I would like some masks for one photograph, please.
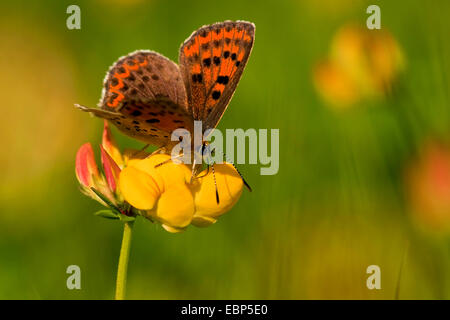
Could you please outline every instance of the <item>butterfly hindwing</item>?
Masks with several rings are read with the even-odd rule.
[[[217,125],[225,110],[236,88],[253,47],[255,26],[251,23],[240,21],[235,22],[228,21],[202,27],[191,35],[182,45],[180,49],[179,62],[181,72],[186,88],[188,100],[188,108],[195,120],[204,120],[204,129],[213,128]]]
[[[166,132],[171,132],[179,128],[188,129],[191,133],[193,129],[193,120],[191,115],[185,110],[168,98],[160,97],[159,98],[143,103],[137,101],[133,101],[125,104],[121,110],[120,113],[128,118],[132,119],[135,125],[135,129],[139,130],[139,126],[151,125],[153,127]]]
[[[84,106],[77,105],[75,106],[83,111],[88,112],[98,117],[109,120],[112,123],[117,126],[120,131],[133,138],[158,147],[165,146],[169,144],[171,132],[156,126],[155,123],[139,120],[139,118],[132,116],[128,116],[121,113],[95,108],[88,108]]]
[[[110,69],[105,79],[103,93],[99,105],[102,109],[94,109],[84,108],[83,110],[109,120],[127,135],[153,145],[161,146],[169,143],[172,131],[178,128],[184,128],[192,131],[193,119],[187,109],[187,98],[183,81],[178,66],[173,62],[158,53],[147,51],[137,51],[119,59]]]

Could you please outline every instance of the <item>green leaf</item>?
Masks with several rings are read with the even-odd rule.
[[[115,220],[119,219],[120,216],[117,214],[112,210],[107,210],[107,209],[105,210],[100,210],[94,213],[97,217],[98,216],[109,219],[115,219]]]
[[[133,221],[137,218],[134,216],[128,216],[123,214],[122,213],[119,217],[121,221],[126,222]]]
[[[121,214],[121,212],[119,208],[115,205],[106,197],[98,191],[95,188],[91,187],[91,190],[103,201],[114,211],[118,214]]]

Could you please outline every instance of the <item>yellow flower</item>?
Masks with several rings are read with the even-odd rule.
[[[243,186],[243,180],[232,164],[227,163],[214,165],[215,174],[206,171],[202,172],[192,179],[191,167],[181,163],[172,162],[170,156],[166,154],[157,154],[150,156],[146,152],[126,149],[122,155],[113,138],[107,120],[104,124],[102,143],[100,147],[103,172],[100,172],[96,164],[91,144],[87,143],[80,147],[76,159],[76,175],[80,183],[83,193],[98,201],[111,210],[101,210],[97,214],[107,218],[124,220],[133,219],[137,215],[142,215],[150,220],[160,222],[165,229],[170,232],[179,232],[184,230],[191,224],[199,227],[203,227],[215,223],[220,216],[232,208],[238,200],[242,192]]]
[[[207,175],[199,178],[192,183],[191,190],[194,193],[195,211],[192,224],[196,226],[207,226],[216,222],[218,217],[230,210],[238,200],[243,190],[243,183],[242,179],[233,166],[226,163],[214,165],[217,189],[219,194],[219,206],[217,205],[215,189],[214,177],[211,172]]]
[[[241,178],[232,165],[227,163],[214,165],[216,181],[215,185],[212,172],[202,172],[191,182],[191,169],[187,165],[171,162],[168,154],[157,154],[147,158],[130,160],[120,174],[119,187],[125,200],[134,207],[142,211],[144,216],[149,219],[159,221],[168,232],[179,232],[184,230],[191,224],[198,226],[207,226],[216,222],[218,217],[233,207],[242,193],[243,183]],[[219,198],[219,204],[216,199],[216,185]],[[156,166],[164,162],[164,165]]]
[[[404,68],[404,58],[400,47],[392,35],[385,30],[371,30],[350,24],[343,27],[333,36],[329,57],[315,67],[314,72],[314,83],[317,90],[325,100],[334,106],[347,107],[363,99],[382,98],[391,92],[393,85]]]

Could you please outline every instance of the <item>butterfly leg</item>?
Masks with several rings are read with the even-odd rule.
[[[149,156],[151,156],[157,154],[162,154],[167,153],[167,151],[166,146],[163,146],[159,148],[152,152]]]
[[[193,177],[196,179],[204,177],[208,175],[210,170],[210,165],[207,165],[206,172],[205,174],[204,172],[204,174],[200,176],[200,175]]]
[[[156,154],[162,154],[166,153],[166,149],[165,146],[162,146],[154,151],[145,158],[148,158]],[[150,144],[146,144],[142,149],[138,151],[134,154],[132,155],[136,155],[142,152],[147,148],[151,145]]]
[[[174,157],[172,157],[154,166],[154,168],[160,167],[161,166],[167,163],[168,163],[173,160],[183,157],[183,154],[179,154],[181,155],[178,155]]]
[[[195,179],[201,178],[207,176],[209,173],[211,167],[212,170],[215,187],[216,195],[216,200],[218,205],[219,203],[219,196],[217,184],[215,175],[214,164],[208,164],[206,169],[206,173],[201,176],[200,175],[196,176],[195,173],[194,166],[193,166],[191,179],[190,183],[192,183],[192,180]]]
[[[147,143],[144,147],[139,150],[138,150],[131,155],[131,158],[136,158],[140,153],[145,151],[150,145],[148,144]]]

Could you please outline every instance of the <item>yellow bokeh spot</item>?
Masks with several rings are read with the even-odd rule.
[[[352,80],[340,67],[328,61],[326,61],[317,65],[314,71],[314,83],[318,91],[324,98],[328,102],[339,107],[344,108],[356,102],[359,98],[359,93]]]
[[[339,29],[332,39],[329,57],[315,67],[314,72],[314,82],[319,93],[332,105],[339,107],[348,107],[365,99],[381,99],[388,96],[404,68],[405,62],[401,48],[393,36],[387,30],[380,30],[372,31],[358,25],[348,24]]]

